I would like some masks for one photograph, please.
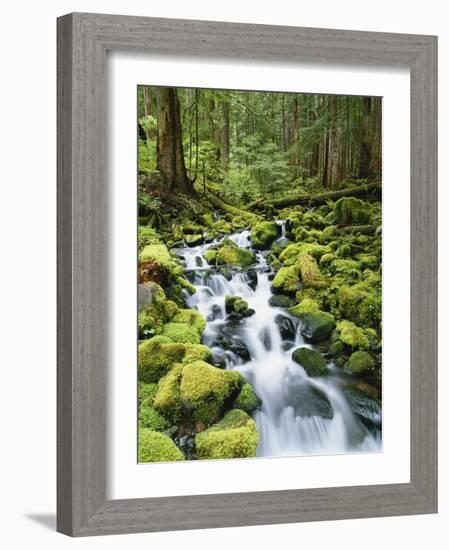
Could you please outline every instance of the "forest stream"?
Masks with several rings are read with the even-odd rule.
[[[185,261],[184,274],[197,290],[187,297],[187,303],[190,308],[198,309],[207,322],[202,341],[211,349],[215,363],[229,370],[238,370],[250,384],[263,404],[252,414],[260,436],[256,454],[260,457],[355,452],[381,450],[380,431],[376,428],[380,423],[380,408],[370,406],[365,413],[372,422],[370,430],[355,416],[341,387],[341,377],[333,362],[329,366],[329,376],[310,378],[302,366],[292,360],[290,350],[301,347],[314,348],[301,333],[299,320],[285,308],[269,305],[273,296],[271,282],[275,273],[267,260],[268,251],[257,251],[255,265],[248,273],[232,267],[227,270],[226,277],[205,259],[204,253],[221,242],[223,237],[206,244],[176,249],[177,254]],[[225,311],[225,296],[239,296],[249,304],[250,317],[237,318]],[[251,248],[250,231],[244,230],[230,234],[227,238],[242,248]],[[285,241],[285,221],[279,220],[282,235],[273,243],[282,245]]]

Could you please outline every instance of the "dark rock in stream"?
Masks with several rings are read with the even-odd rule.
[[[267,351],[271,351],[272,347],[272,344],[270,332],[268,328],[264,328],[263,330],[259,332],[258,336]]]
[[[343,390],[353,412],[361,419],[363,423],[369,427],[375,426],[377,428],[381,428],[382,418],[382,412],[381,405],[379,401],[367,395],[364,391],[352,386],[346,386]]]
[[[201,257],[202,256],[196,256],[195,258],[195,262],[198,267],[202,267],[203,265],[203,261]]]
[[[249,281],[248,282],[248,286],[254,290],[256,289],[258,282],[258,276],[256,270],[252,269],[250,269],[245,273],[248,277]]]
[[[226,353],[223,349],[216,347],[211,349],[212,358],[214,366],[218,368],[225,369],[227,364],[227,358]]]
[[[288,317],[279,313],[275,318],[275,321],[279,328],[282,339],[289,340],[294,340],[296,332],[296,326],[294,322]]]
[[[215,304],[214,304],[211,309],[211,313],[208,315],[206,319],[208,322],[223,318],[223,314],[221,309],[219,305]]]
[[[196,459],[195,448],[195,437],[190,435],[183,435],[173,439],[175,443],[178,447],[184,454],[187,459],[191,460]]]
[[[247,347],[242,341],[237,338],[221,334],[216,337],[212,345],[213,346],[218,346],[224,349],[233,353],[238,356],[245,361],[250,361],[251,357]]]
[[[227,281],[231,281],[232,277],[233,276],[231,271],[226,267],[223,266],[219,268],[218,271]]]
[[[323,391],[310,384],[307,380],[295,377],[294,378],[288,377],[284,390],[284,395],[288,405],[293,407],[297,416],[319,416],[326,419],[332,419],[334,415],[333,409],[329,400]]]

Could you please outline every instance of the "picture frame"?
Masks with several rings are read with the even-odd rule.
[[[240,526],[432,513],[437,512],[437,37],[431,36],[274,26],[77,13],[58,18],[58,326],[57,531],[72,536],[79,536]],[[106,155],[106,51],[119,50],[200,57],[239,58],[267,60],[406,67],[410,69],[411,125],[410,155],[411,163],[411,263],[410,267],[411,341],[410,478],[409,483],[114,500],[106,499],[106,382],[108,359],[106,323],[108,313],[107,270],[108,241]]]

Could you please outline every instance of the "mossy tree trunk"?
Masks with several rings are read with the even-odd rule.
[[[166,186],[168,191],[178,191],[184,193],[193,193],[193,186],[187,175],[184,158],[184,154],[182,140],[182,131],[180,113],[180,105],[175,88],[165,88],[163,87],[158,89],[158,122],[157,145],[157,167],[161,175],[163,185]]]

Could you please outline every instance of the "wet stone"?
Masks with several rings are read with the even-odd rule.
[[[285,398],[288,404],[293,407],[296,415],[308,417],[313,416],[318,416],[327,419],[332,419],[334,414],[331,404],[324,392],[312,385],[304,379],[296,378],[287,380],[284,389]]]
[[[275,317],[275,321],[280,331],[281,337],[285,340],[292,340],[295,338],[296,330],[296,326],[292,319],[281,314],[279,314]]]

